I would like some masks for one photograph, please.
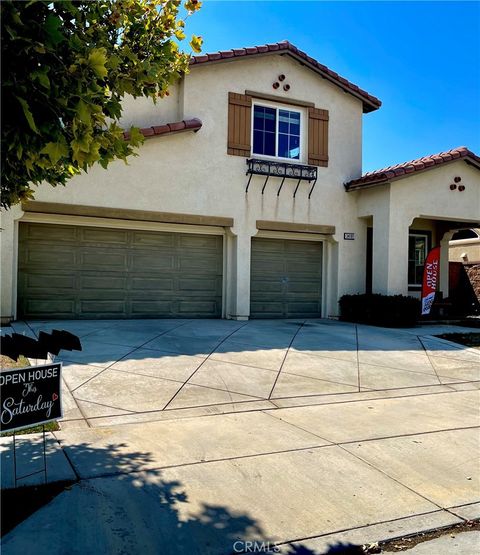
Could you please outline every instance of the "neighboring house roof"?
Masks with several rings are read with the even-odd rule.
[[[147,138],[155,136],[170,134],[188,131],[192,131],[197,132],[202,126],[202,121],[196,117],[191,119],[183,120],[182,121],[153,126],[140,129],[140,132]],[[129,137],[129,132],[125,130],[124,136],[127,140]]]
[[[455,233],[449,243],[465,244],[469,244],[476,243],[480,242],[480,228],[471,228],[465,229],[465,228],[459,230]]]
[[[439,153],[374,171],[366,173],[360,178],[348,182],[344,185],[348,191],[385,184],[400,178],[406,177],[411,174],[425,171],[436,167],[440,165],[461,159],[463,159],[480,169],[480,157],[475,154],[466,147],[462,146],[448,151]]]
[[[259,46],[248,47],[228,50],[212,53],[199,55],[191,57],[190,66],[196,66],[200,64],[237,60],[250,56],[254,56],[274,54],[286,54],[308,67],[324,78],[338,86],[347,92],[363,101],[363,112],[370,112],[376,110],[382,105],[379,99],[345,79],[287,41]]]

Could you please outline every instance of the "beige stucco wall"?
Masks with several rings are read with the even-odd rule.
[[[127,99],[123,122],[126,127],[130,125],[146,126],[198,116],[204,124],[199,133],[188,133],[148,139],[140,149],[138,157],[129,159],[129,165],[119,162],[112,163],[106,172],[99,166],[91,169],[87,174],[72,179],[66,187],[40,186],[35,195],[37,201],[228,217],[234,218],[234,227],[227,230],[226,315],[248,316],[249,310],[250,256],[250,239],[257,233],[256,220],[262,220],[331,225],[336,227],[336,236],[316,237],[326,241],[325,250],[329,263],[325,279],[324,316],[337,314],[337,297],[346,292],[363,291],[365,258],[365,222],[357,217],[357,197],[345,193],[343,183],[361,175],[362,103],[288,57],[276,55],[196,67],[165,101],[161,100],[155,105],[148,101]],[[308,197],[309,184],[301,183],[295,200],[292,194],[297,182],[285,182],[281,195],[277,196],[279,180],[271,178],[263,196],[260,191],[265,178],[254,176],[246,196],[245,158],[227,155],[228,93],[249,90],[315,103],[316,107],[329,110],[329,164],[327,168],[318,168],[318,181],[310,201]],[[15,301],[15,237],[13,232],[2,233],[5,252],[4,278],[2,296],[2,314],[13,314]],[[272,90],[272,84],[282,72],[292,89],[288,92]],[[19,210],[6,214],[7,229],[15,229],[12,220],[23,217]],[[343,241],[343,232],[355,232],[356,241]]]
[[[122,102],[123,113],[119,123],[123,128],[127,129],[132,126],[141,127],[148,127],[152,125],[156,125],[158,122],[167,123],[178,121],[182,119],[181,92],[181,82],[171,86],[169,90],[169,96],[159,99],[154,103],[152,99],[141,97],[137,98],[127,95]]]
[[[440,234],[442,233],[438,229],[438,225],[436,220],[432,220],[421,218],[415,218],[412,222],[410,226],[411,230],[428,231],[431,233],[431,247],[436,246],[437,241],[441,240]]]

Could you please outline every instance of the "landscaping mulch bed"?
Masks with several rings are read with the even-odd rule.
[[[435,336],[437,337],[460,344],[468,347],[479,348],[480,350],[480,333],[472,332],[467,333],[448,333]]]
[[[28,359],[21,355],[16,362],[14,360],[4,355],[0,355],[0,366],[1,370],[7,369],[20,368],[24,368],[30,366]]]
[[[368,550],[368,546],[364,547],[365,553],[381,553],[406,551],[418,544],[437,538],[448,535],[454,537],[461,533],[476,530],[480,530],[480,519],[476,519],[470,521],[444,528],[436,530],[404,537],[398,539],[381,542],[376,546],[378,550]]]

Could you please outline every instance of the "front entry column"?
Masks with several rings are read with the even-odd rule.
[[[410,219],[400,217],[386,209],[385,211],[379,212],[373,216],[373,240],[372,273],[372,292],[391,295],[396,294],[408,295],[408,240]]]

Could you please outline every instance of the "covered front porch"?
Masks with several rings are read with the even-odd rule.
[[[430,166],[397,174],[389,169],[381,171],[373,182],[368,182],[368,173],[361,184],[347,185],[347,190],[358,195],[359,217],[364,220],[366,227],[366,292],[385,294],[399,294],[420,297],[424,261],[431,248],[440,246],[440,273],[438,287],[439,298],[449,298],[449,241],[458,230],[477,227],[480,220],[480,159],[466,150],[468,154]],[[411,167],[405,164],[404,169]],[[378,176],[384,176],[383,181]]]
[[[469,221],[456,221],[418,216],[407,226],[403,226],[401,236],[396,237],[395,244],[388,247],[397,256],[392,256],[387,271],[391,275],[391,280],[385,280],[385,271],[380,251],[375,258],[373,244],[376,230],[377,240],[380,240],[382,231],[379,225],[375,231],[372,218],[367,220],[367,265],[365,289],[367,293],[401,294],[421,299],[421,293],[425,260],[430,250],[437,246],[440,246],[440,269],[434,314],[441,316],[456,316],[476,313],[478,309],[478,300],[461,263],[449,261],[450,241],[458,231],[472,228],[475,224]]]

